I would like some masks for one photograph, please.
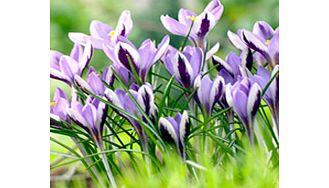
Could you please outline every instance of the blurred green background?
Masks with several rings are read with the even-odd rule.
[[[142,41],[148,38],[159,42],[165,34],[169,34],[161,24],[159,17],[165,13],[177,19],[178,11],[181,7],[190,9],[197,13],[201,13],[204,8],[209,2],[209,0],[50,0],[51,16],[50,25],[51,30],[50,49],[57,50],[65,54],[69,54],[73,44],[68,37],[68,32],[80,32],[89,34],[89,25],[92,20],[99,20],[108,24],[115,28],[118,18],[122,11],[126,9],[130,10],[134,24],[132,33],[130,34],[129,38],[138,48]],[[251,30],[254,23],[259,20],[263,20],[269,23],[274,28],[278,26],[279,19],[278,0],[220,0],[224,6],[224,13],[218,23],[208,36],[208,40],[211,46],[219,41],[221,45],[218,55],[224,58],[230,50],[235,50],[228,40],[226,34],[229,29],[234,32],[239,28],[245,28]],[[110,63],[108,59],[102,51],[96,50],[91,63],[97,70],[101,70]],[[183,37],[171,35],[171,45],[178,47],[183,40]],[[51,80],[51,95],[55,87],[61,87],[67,90],[67,86],[57,81]]]

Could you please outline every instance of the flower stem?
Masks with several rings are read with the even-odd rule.
[[[102,160],[104,164],[107,174],[108,177],[110,181],[110,183],[113,188],[117,188],[115,180],[109,165],[109,163],[107,159],[106,154],[104,152],[104,148],[103,143],[99,143],[97,144],[100,151]]]

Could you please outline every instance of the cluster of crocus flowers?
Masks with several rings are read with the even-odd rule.
[[[127,112],[135,117],[134,118],[117,110],[116,109],[117,113],[121,115],[128,120],[135,129],[139,137],[142,144],[144,150],[147,150],[148,139],[142,124],[140,123],[144,122],[148,123],[142,113],[138,109],[138,104],[149,118],[150,116],[153,121],[157,118],[157,108],[154,103],[154,97],[153,90],[150,84],[146,83],[140,87],[136,85],[132,85],[128,92],[121,89],[117,89],[114,91],[108,88],[105,92],[105,97],[112,103],[119,108]],[[130,97],[133,96],[133,98]]]
[[[161,21],[165,29],[175,35],[179,35],[191,40],[191,45],[185,43],[179,49],[170,45],[170,37],[166,34],[157,45],[151,39],[147,39],[137,48],[128,38],[133,25],[129,10],[123,11],[115,29],[99,21],[92,21],[90,25],[90,35],[79,33],[70,33],[69,37],[75,44],[69,56],[56,51],[51,51],[50,60],[50,77],[61,81],[72,87],[70,100],[62,89],[56,89],[54,98],[50,105],[51,123],[53,125],[60,121],[64,121],[73,126],[77,125],[87,132],[100,150],[104,152],[104,125],[112,126],[109,120],[114,115],[129,123],[136,132],[143,151],[147,153],[152,141],[149,134],[160,135],[158,139],[174,144],[183,160],[188,158],[185,151],[187,139],[191,126],[196,127],[189,118],[189,114],[196,119],[200,116],[195,109],[201,109],[204,123],[211,120],[215,111],[229,109],[225,114],[229,120],[230,124],[234,126],[235,116],[239,119],[245,130],[250,142],[254,143],[254,133],[255,119],[262,99],[268,105],[277,128],[279,127],[279,79],[278,75],[279,53],[279,29],[273,29],[267,22],[260,21],[256,23],[252,32],[240,28],[236,34],[228,31],[228,38],[240,52],[229,52],[225,59],[215,55],[219,48],[218,42],[208,51],[205,47],[207,35],[219,20],[224,10],[223,5],[217,0],[212,0],[199,16],[189,10],[181,9],[178,15],[178,21],[168,16],[161,16]],[[169,100],[156,98],[166,94],[161,91],[162,86],[157,85],[156,78],[161,76],[149,76],[151,68],[161,63],[174,80],[170,78],[183,92],[182,97],[191,95],[190,99],[194,105],[180,109],[173,118],[171,113],[163,113],[164,109],[169,111],[174,108],[167,104]],[[103,51],[111,62],[106,68],[99,72],[89,65],[94,49]],[[102,158],[112,185],[115,186],[113,176],[104,153]],[[210,64],[215,67],[208,68]]]
[[[176,35],[185,36],[189,35],[189,39],[197,46],[203,49],[205,48],[206,36],[210,31],[216,24],[221,17],[224,9],[223,5],[221,4],[219,0],[212,0],[207,6],[201,14],[197,15],[191,10],[184,9],[180,9],[178,15],[178,21],[172,18],[167,15],[161,15],[161,21],[165,28],[170,32]]]

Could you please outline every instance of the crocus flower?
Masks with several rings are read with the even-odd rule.
[[[106,117],[107,113],[107,107],[105,103],[103,103],[96,99],[89,96],[86,101],[85,105],[83,105],[79,102],[75,100],[72,100],[71,105],[71,107],[67,109],[67,112],[70,118],[77,124],[90,134],[90,135],[98,145],[101,145],[103,140],[103,130]]]
[[[68,98],[64,91],[62,89],[58,88],[56,88],[54,95],[53,101],[50,102],[50,117],[51,117],[57,121],[68,121],[66,110],[69,106]],[[51,121],[52,126],[55,123]]]
[[[233,86],[229,84],[227,85],[226,90],[226,99],[229,105],[233,107],[234,110],[240,119],[243,125],[244,125],[247,132],[248,137],[252,145],[253,143],[253,132],[254,120],[261,101],[261,90],[258,84],[256,83],[252,84],[250,80],[247,78],[243,78],[239,80],[233,85]]]
[[[50,77],[64,82],[70,86],[72,86],[74,80],[74,76],[77,75],[81,76],[84,70],[87,66],[90,61],[92,56],[93,48],[90,42],[88,42],[85,46],[84,51],[82,51],[81,45],[75,44],[70,56],[64,55],[63,56],[60,52],[52,51],[51,50],[50,65]]]
[[[170,47],[165,57],[164,58],[166,68],[171,75],[175,75],[176,80],[183,86],[186,88],[188,88],[193,85],[195,78],[200,74],[203,58],[203,53],[201,49],[197,47],[186,46],[182,52],[177,51],[175,48]]]
[[[266,91],[263,96],[264,101],[267,103],[272,113],[272,116],[275,123],[278,131],[279,131],[279,76],[277,75],[275,79],[272,82]],[[277,65],[272,72],[272,74],[266,69],[262,66],[258,66],[257,74],[253,76],[250,78],[252,82],[257,83],[263,90],[277,71],[278,71],[279,65]]]
[[[218,75],[222,76],[224,79],[226,84],[230,83],[233,84],[235,83],[238,77],[242,75],[241,73],[241,69],[242,65],[241,58],[234,53],[235,52],[231,52],[226,56],[225,60],[224,60],[219,57],[214,55],[212,58],[212,61],[214,65],[217,65],[216,69],[218,70]]]
[[[276,67],[274,66],[278,64],[279,64],[279,29],[277,28],[274,33],[273,37],[270,39],[265,40],[267,41],[262,40],[262,38],[258,37],[252,33],[248,31],[244,30],[243,33],[243,40],[249,48],[250,48],[261,54],[267,61],[272,68]]]
[[[160,18],[163,25],[167,30],[173,34],[181,36],[187,36],[187,35],[191,27],[191,31],[189,37],[190,40],[199,47],[204,50],[205,44],[205,38],[209,31],[213,28],[220,18],[222,14],[224,9],[222,5],[219,0],[212,0],[207,6],[201,14],[197,16],[193,11],[185,9],[180,9],[178,15],[178,21],[172,18],[167,15],[162,15]],[[193,27],[192,25],[193,22]]]
[[[158,124],[160,132],[164,140],[171,143],[175,144],[178,152],[183,159],[184,160],[186,159],[185,148],[185,142],[190,132],[190,123],[187,111],[184,111],[182,115],[179,111],[174,118],[170,117],[161,117],[159,120],[159,124]]]
[[[210,115],[212,111],[214,106],[224,94],[225,83],[223,78],[221,76],[217,75],[215,79],[212,81],[209,76],[210,75],[205,75],[202,79],[200,74],[195,80],[194,87],[197,88],[197,95],[196,100],[200,107],[203,106],[208,116]]]
[[[73,32],[69,33],[69,37],[73,42],[81,44],[85,44],[87,39],[91,41],[93,46],[97,49],[103,49],[103,44],[114,46],[120,36],[126,38],[127,38],[131,31],[133,26],[133,23],[131,18],[130,11],[126,10],[121,13],[121,14],[116,27],[113,31],[112,27],[106,24],[96,20],[92,21],[90,25],[90,36],[86,35],[87,34]]]
[[[92,138],[101,152],[101,156],[111,183],[112,187],[116,187],[116,184],[104,151],[103,136],[104,126],[107,115],[107,106],[105,103],[101,102],[97,99],[89,96],[86,100],[85,106],[76,100],[72,100],[71,107],[66,110],[69,116],[73,121],[87,132]]]
[[[168,47],[170,39],[166,35],[159,44],[156,49],[155,44],[149,38],[143,42],[138,50],[136,48],[132,43],[128,43],[119,41],[115,46],[114,50],[109,46],[104,45],[104,51],[109,58],[115,63],[121,64],[124,67],[130,72],[133,73],[132,67],[134,69],[143,83],[145,83],[147,78],[148,72],[152,65],[157,62],[166,51]],[[130,62],[132,65],[131,67]]]
[[[91,92],[97,95],[101,96],[103,95],[105,91],[105,87],[104,84],[99,76],[93,67],[90,67],[87,74],[87,81],[85,81],[78,75],[76,75],[74,76],[75,82],[78,86]]]
[[[132,85],[129,90],[140,106],[147,115],[153,120],[155,120],[157,115],[157,108],[154,103],[154,96],[152,88],[150,84],[146,83],[140,87],[136,85]],[[105,94],[106,98],[112,103],[116,106],[120,108],[133,116],[140,119],[144,121],[145,120],[143,116],[138,109],[134,102],[130,97],[124,90],[118,89],[114,91],[110,89],[106,89]],[[146,149],[148,140],[145,132],[139,122],[133,118],[116,110],[118,114],[122,116],[128,120],[132,125],[136,131],[142,143],[144,149]]]
[[[259,21],[254,24],[253,31],[251,32],[244,29],[239,29],[236,34],[230,31],[227,33],[230,40],[232,44],[236,47],[241,50],[246,50],[244,49],[249,48],[255,50],[254,57],[257,61],[259,65],[263,65],[266,60],[272,68],[277,64],[279,64],[279,27],[275,30],[267,23],[263,21]]]

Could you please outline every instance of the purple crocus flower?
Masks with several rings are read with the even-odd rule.
[[[113,31],[112,27],[106,24],[96,20],[92,21],[90,25],[90,36],[87,35],[82,33],[77,33],[73,32],[69,33],[69,37],[73,42],[81,44],[85,44],[87,39],[91,41],[94,48],[99,49],[103,49],[103,44],[114,46],[120,36],[126,38],[127,38],[131,31],[133,26],[133,23],[131,18],[130,11],[126,10],[121,13],[121,14],[116,27]]]
[[[83,105],[79,102],[75,100],[72,100],[71,105],[71,107],[67,109],[67,112],[70,118],[77,124],[90,134],[90,135],[94,140],[98,146],[102,146],[103,136],[103,130],[105,121],[107,114],[107,107],[105,103],[103,103],[96,99],[89,96],[86,101],[85,105]]]
[[[116,187],[116,184],[104,151],[103,136],[104,126],[107,115],[107,106],[105,103],[101,102],[97,99],[89,96],[86,100],[84,106],[76,100],[72,100],[71,107],[66,110],[71,120],[85,130],[92,138],[101,152],[101,157],[106,169],[108,177],[109,177],[112,187]]]
[[[218,75],[219,75],[224,78],[226,84],[230,83],[233,84],[235,83],[238,77],[238,76],[242,76],[242,72],[241,74],[242,68],[242,62],[241,58],[234,53],[235,52],[231,52],[226,56],[225,60],[224,60],[219,57],[214,55],[212,58],[212,61],[214,65],[217,65],[216,69],[218,70]]]
[[[148,72],[152,65],[157,62],[166,51],[169,45],[170,40],[169,36],[165,36],[159,44],[156,49],[155,44],[149,38],[143,42],[138,50],[136,48],[132,43],[127,43],[119,41],[115,46],[114,50],[109,46],[104,46],[104,51],[109,58],[115,63],[121,64],[124,67],[130,72],[133,73],[133,71],[129,61],[131,61],[133,67],[143,83],[145,83],[147,78]]]
[[[81,76],[84,70],[87,66],[90,61],[92,56],[93,48],[90,42],[88,42],[85,47],[83,52],[81,46],[77,44],[75,44],[70,56],[64,55],[59,52],[55,51],[51,51],[50,60],[50,77],[64,82],[70,86],[72,85],[74,80],[74,76],[77,75]]]
[[[131,86],[130,92],[144,111],[151,119],[155,120],[157,115],[157,108],[154,103],[154,97],[153,90],[150,84],[146,83],[140,87],[136,85]],[[124,110],[130,114],[144,121],[143,115],[139,111],[133,100],[130,97],[124,90],[118,89],[114,91],[110,89],[106,89],[105,94],[106,98],[112,103],[116,106]],[[147,141],[148,143],[147,135],[138,121],[124,114],[119,111],[116,112],[128,120],[132,125],[136,131],[140,139],[143,146],[143,149],[147,149]]]
[[[87,90],[97,95],[102,96],[104,93],[106,88],[105,88],[104,84],[99,76],[93,67],[90,67],[87,74],[87,82],[82,79],[79,75],[76,75],[74,76],[75,82],[79,87]]]
[[[254,58],[258,63],[259,65],[263,65],[267,60],[272,68],[277,64],[279,64],[279,27],[275,30],[267,23],[263,21],[259,21],[254,24],[253,31],[251,32],[243,29],[239,29],[236,34],[230,31],[229,30],[227,34],[232,44],[237,48],[241,50],[246,50],[244,49],[249,48],[255,51]]]
[[[203,53],[201,49],[197,47],[186,46],[182,52],[177,51],[176,49],[172,47],[168,48],[168,52],[164,58],[166,68],[171,75],[175,75],[176,79],[180,84],[186,88],[188,88],[193,85],[195,78],[200,74],[203,58]]]
[[[278,133],[279,131],[279,76],[277,76],[272,82],[269,87],[266,91],[263,96],[264,101],[267,103],[272,113],[272,116],[277,128]],[[272,72],[272,74],[266,69],[262,66],[258,66],[257,74],[253,76],[250,78],[252,82],[257,83],[263,90],[277,71],[278,71],[279,65],[277,65]]]
[[[249,48],[253,49],[264,57],[272,68],[276,67],[274,66],[278,64],[279,64],[279,28],[277,28],[274,32],[274,33],[271,39],[269,39],[265,40],[250,32],[245,30],[243,32],[243,40]]]
[[[234,110],[237,114],[245,128],[247,132],[248,137],[252,145],[253,143],[253,132],[254,120],[261,101],[261,90],[258,84],[256,83],[252,84],[250,80],[248,78],[244,78],[239,80],[233,85],[229,84],[228,84],[226,88],[226,99],[229,105],[233,107]]]
[[[212,111],[214,106],[224,94],[225,83],[223,78],[221,76],[217,75],[215,79],[212,81],[209,76],[210,75],[206,75],[202,78],[201,79],[202,76],[200,75],[195,79],[194,86],[197,90],[197,93],[196,100],[200,107],[203,106],[208,116],[210,115]]]
[[[185,142],[190,132],[190,123],[187,111],[184,111],[182,115],[179,111],[174,118],[170,117],[161,117],[159,120],[159,124],[158,124],[160,132],[164,140],[171,143],[175,144],[178,152],[184,161],[186,159],[185,148]]]
[[[175,35],[183,36],[187,36],[188,33],[192,25],[192,27],[189,37],[190,40],[199,47],[204,50],[205,44],[205,38],[209,31],[213,28],[220,18],[223,12],[224,8],[222,4],[221,4],[219,0],[212,0],[207,6],[201,14],[197,16],[193,11],[185,9],[180,9],[178,15],[178,21],[172,18],[167,15],[162,15],[160,18],[163,25],[168,31]],[[193,27],[192,24],[193,22]]]
[[[57,121],[68,121],[66,110],[69,106],[68,98],[64,91],[62,89],[58,88],[56,88],[54,95],[53,101],[51,102],[50,103],[50,117],[51,117]],[[51,125],[57,124],[56,123],[51,121]]]

